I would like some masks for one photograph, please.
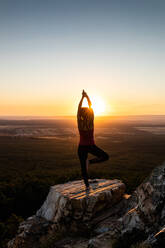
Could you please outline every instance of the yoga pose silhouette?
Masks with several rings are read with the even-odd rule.
[[[96,146],[94,138],[94,112],[91,106],[92,104],[86,92],[83,89],[82,96],[82,97],[78,106],[77,116],[77,120],[78,128],[80,136],[80,139],[78,147],[78,156],[80,161],[81,167],[82,176],[87,190],[89,190],[88,173],[88,164],[99,163],[105,161],[109,159],[109,155],[101,149],[100,148]],[[88,107],[82,107],[82,103],[85,96],[86,97],[88,102]],[[96,156],[97,157],[89,160],[88,159],[88,153],[92,153],[91,154]]]

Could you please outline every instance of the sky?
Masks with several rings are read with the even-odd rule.
[[[77,107],[81,97],[82,90],[85,89],[91,100],[98,101],[96,105],[106,105],[102,115],[122,115],[165,114],[165,39],[165,0],[63,0],[0,0],[0,115],[45,115],[49,116],[64,115],[76,115]]]

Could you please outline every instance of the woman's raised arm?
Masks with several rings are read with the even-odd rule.
[[[84,97],[88,98],[87,99],[89,108],[91,108],[92,103],[91,102],[90,98],[89,97],[85,91],[83,91],[84,93]]]
[[[82,97],[79,103],[78,108],[77,115],[79,115],[81,107],[82,107],[82,103],[84,98],[84,95],[82,95]]]

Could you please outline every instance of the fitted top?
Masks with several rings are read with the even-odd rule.
[[[92,130],[83,131],[85,130],[79,130],[80,136],[79,146],[80,145],[93,145],[95,144],[94,137],[94,129],[90,129]]]

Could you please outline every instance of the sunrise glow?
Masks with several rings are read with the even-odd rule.
[[[92,103],[92,107],[94,111],[94,114],[97,115],[105,115],[106,106],[104,101],[101,97],[97,96],[92,96],[94,97],[90,97]],[[83,101],[82,107],[88,107],[88,103],[86,99],[86,97]]]
[[[101,97],[96,96],[91,98],[92,102],[92,107],[94,111],[95,115],[104,115],[105,113],[105,104],[103,100],[104,99],[99,98]]]
[[[0,116],[76,116],[76,111],[84,89],[92,101],[92,106],[96,115],[108,116],[117,115],[165,115],[165,84],[164,61],[165,51],[164,47],[165,41],[164,24],[165,26],[164,1],[159,4],[154,0],[150,5],[148,1],[102,1],[60,1],[13,1],[9,0],[10,4],[6,1],[2,1],[0,12],[0,83]]]

